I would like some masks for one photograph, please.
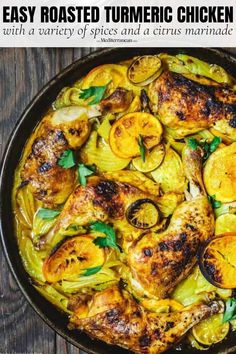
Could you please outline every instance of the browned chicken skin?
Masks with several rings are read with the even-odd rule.
[[[28,148],[29,151],[25,160],[21,175],[22,180],[29,182],[31,190],[37,199],[42,200],[45,205],[50,206],[55,206],[64,202],[73,190],[74,185],[75,173],[74,169],[65,169],[57,164],[64,151],[71,149],[77,149],[84,143],[88,136],[90,131],[90,124],[88,119],[88,115],[85,109],[78,107],[68,107],[57,111],[49,113],[43,120],[36,132],[33,140]]]
[[[202,85],[196,82],[190,80],[179,74],[167,71],[165,71],[155,82],[152,86],[151,90],[156,92],[156,102],[153,102],[153,109],[159,116],[162,123],[175,131],[176,137],[181,138],[187,135],[207,128],[212,127],[231,138],[232,140],[236,141],[236,95],[234,91],[227,87]],[[155,96],[152,91],[151,98],[151,102]]]
[[[89,135],[91,125],[89,118],[95,117],[107,112],[122,112],[128,108],[132,100],[132,92],[118,87],[110,96],[101,101],[99,105],[84,107],[75,106],[67,107],[48,113],[43,120],[36,132],[34,139],[28,147],[29,151],[26,158],[21,174],[22,182],[28,182],[32,191],[36,198],[42,201],[46,206],[53,207],[63,203],[73,191],[75,178],[75,171],[73,168],[65,169],[57,164],[64,151],[69,149],[76,150],[85,142]]]
[[[200,161],[201,150],[193,151],[187,147],[183,154],[183,161],[185,168],[187,177],[189,178],[191,190],[194,195],[194,199],[184,202],[176,208],[168,227],[164,232],[157,234],[153,232],[148,232],[140,236],[131,246],[128,253],[128,263],[131,269],[133,277],[149,295],[159,298],[163,298],[167,297],[177,284],[188,275],[195,264],[197,260],[197,254],[200,244],[213,235],[214,229],[214,218],[212,209],[205,193],[203,184],[201,178],[201,166]]]
[[[146,311],[138,305],[128,292],[119,290],[117,286],[95,294],[87,306],[79,301],[76,303],[75,299],[68,307],[74,312],[71,318],[71,322],[75,327],[83,330],[93,337],[106,341],[107,343],[119,345],[125,348],[130,349],[136,353],[145,354],[158,354],[163,352],[178,342],[189,329],[200,321],[212,315],[223,311],[223,303],[214,301],[208,304],[200,303],[191,307],[184,308],[182,311],[165,314],[158,314]]]
[[[86,187],[80,186],[77,187],[66,203],[58,219],[54,232],[57,232],[58,230],[67,228],[70,224],[75,223],[81,226],[87,225],[96,220],[107,222],[118,223],[120,220],[125,219],[125,214],[127,209],[130,204],[139,199],[146,198],[156,201],[158,197],[144,192],[138,188],[128,183],[121,183],[102,177],[93,176],[89,178]]]

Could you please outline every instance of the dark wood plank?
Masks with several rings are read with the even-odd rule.
[[[74,53],[73,49],[23,49],[0,49],[0,77],[1,81],[0,90],[0,109],[1,113],[0,122],[0,156],[2,156],[7,139],[21,113],[33,97],[47,81],[63,68],[71,63],[74,58]],[[69,348],[66,352],[79,353],[79,350],[68,345],[61,337],[57,345],[57,338],[54,331],[49,328],[34,312],[30,307],[19,290],[12,276],[9,272],[5,259],[1,251],[0,256],[1,271],[0,277],[0,353],[41,353],[46,354],[60,352],[62,347]],[[75,57],[78,57],[83,53],[78,50]]]

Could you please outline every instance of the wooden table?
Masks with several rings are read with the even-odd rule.
[[[22,48],[18,49],[0,49],[0,158],[2,156],[8,137],[21,113],[40,88],[62,69],[78,58],[87,54],[95,49],[86,48],[78,49],[29,49]],[[22,295],[9,270],[4,257],[0,249],[0,354],[80,354],[84,353],[68,343],[47,326],[34,312]],[[236,48],[224,48],[236,55]]]

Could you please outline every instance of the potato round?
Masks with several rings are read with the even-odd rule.
[[[222,148],[216,150],[208,159],[204,169],[204,174],[203,174],[205,186],[208,194],[214,196],[216,200],[227,203],[228,202],[232,202],[236,200],[236,143],[234,143],[229,146]]]
[[[74,275],[78,275],[83,273],[86,269],[91,268],[97,267],[103,265],[105,259],[105,255],[104,250],[98,247],[93,243],[94,237],[87,235],[82,235],[73,237],[67,239],[52,252],[45,260],[43,266],[43,273],[45,278],[48,282],[53,283],[63,279],[67,279]]]
[[[140,154],[139,137],[142,136],[143,143],[146,149],[150,149],[155,146],[159,144],[163,130],[161,125],[157,118],[152,115],[148,113],[134,112],[125,115],[115,122],[110,131],[109,141],[112,151],[118,156],[124,158],[129,158],[139,156]]]

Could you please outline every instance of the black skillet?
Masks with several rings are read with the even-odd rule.
[[[236,59],[230,55],[218,49],[190,48],[113,48],[100,50],[76,61],[65,69],[49,82],[37,95],[32,101],[21,116],[12,133],[7,145],[3,158],[0,179],[1,183],[0,190],[0,215],[1,237],[6,258],[10,268],[21,290],[28,301],[34,309],[43,319],[52,328],[70,342],[76,346],[90,353],[99,354],[125,354],[130,352],[121,348],[109,345],[101,341],[93,340],[85,334],[76,330],[70,331],[67,327],[68,321],[67,316],[62,313],[38,293],[32,285],[22,263],[18,250],[16,237],[13,222],[11,199],[14,172],[20,159],[25,144],[34,128],[48,109],[50,105],[55,99],[57,95],[62,88],[71,84],[86,74],[91,69],[101,64],[118,62],[138,55],[159,53],[164,51],[171,54],[185,53],[222,66],[235,77],[236,70]],[[231,333],[225,341],[209,349],[210,354],[236,353],[236,334]],[[199,352],[184,345],[181,353],[186,354],[191,354]],[[178,353],[174,349],[167,352],[170,353]]]

